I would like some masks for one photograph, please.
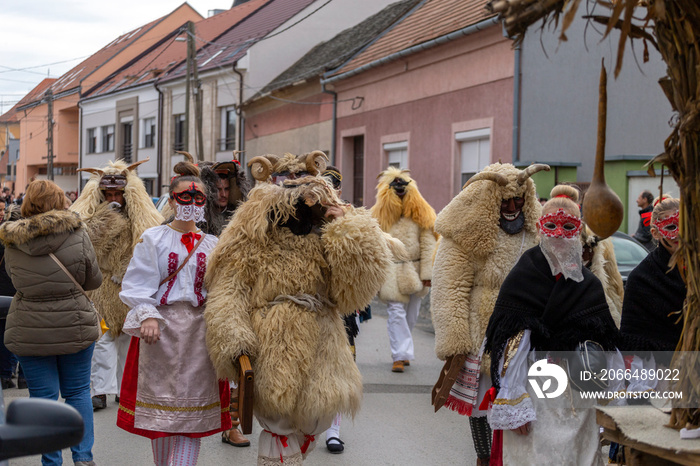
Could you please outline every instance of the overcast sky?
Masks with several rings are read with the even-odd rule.
[[[122,34],[170,13],[184,2],[180,0],[119,0],[113,1],[89,0],[20,0],[12,2],[3,2],[2,13],[2,29],[0,47],[0,114],[5,112],[47,76],[57,78]],[[205,18],[209,10],[230,8],[234,0],[188,0],[189,4]]]

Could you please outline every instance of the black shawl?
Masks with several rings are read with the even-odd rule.
[[[669,271],[670,254],[662,244],[658,246],[630,274],[627,281],[622,311],[621,331],[624,349],[630,351],[674,351],[682,333],[682,322],[679,318],[686,295],[687,290],[677,267]]]
[[[502,286],[486,331],[486,352],[491,353],[491,373],[494,386],[499,387],[498,366],[508,340],[523,330],[531,329],[531,346],[540,351],[573,351],[579,342],[590,340],[598,342],[607,350],[613,350],[618,346],[619,334],[609,310],[601,282],[586,268],[582,269],[584,280],[580,282],[553,276],[549,265],[539,246],[535,246],[524,253],[506,278]]]

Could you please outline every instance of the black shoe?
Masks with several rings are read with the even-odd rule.
[[[106,394],[101,394],[103,395],[96,395],[92,397],[92,399],[93,411],[101,409],[105,409],[107,405]]]
[[[11,378],[2,378],[0,381],[3,390],[4,389],[15,388],[15,385]]]
[[[120,400],[119,395],[115,395],[115,402],[119,403]]]
[[[28,387],[27,383],[25,378],[18,378],[17,383],[17,388],[20,389],[27,389]]]
[[[333,454],[339,454],[343,452],[344,450],[344,442],[342,442],[339,438],[335,437],[331,437],[326,440],[326,445],[329,452]],[[328,443],[332,440],[336,441],[340,443]]]

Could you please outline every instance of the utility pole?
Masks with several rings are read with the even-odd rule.
[[[186,90],[185,113],[185,125],[183,139],[183,146],[182,150],[189,152],[189,144],[190,100],[191,93],[190,86],[190,79],[192,60],[191,46],[190,46],[192,39],[190,32],[192,22],[188,22],[186,28],[187,42],[186,71]]]
[[[48,102],[48,115],[47,138],[47,178],[50,180],[54,180],[53,167],[53,160],[54,156],[53,151],[53,96],[51,88],[49,88],[46,93],[46,98]]]
[[[194,22],[188,22],[188,37],[190,40],[187,45],[191,50],[191,52],[187,54],[192,56],[192,65],[194,82],[193,83],[194,89],[195,119],[197,154],[197,161],[204,161],[203,150],[202,119],[202,106],[201,83],[198,77],[198,67],[196,57],[197,52],[195,40],[196,38]]]

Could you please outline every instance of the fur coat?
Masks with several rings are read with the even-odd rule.
[[[522,253],[538,244],[537,222],[542,208],[535,195],[534,183],[529,178],[521,185],[516,181],[520,171],[509,164],[493,164],[483,170],[496,172],[508,178],[508,185],[500,186],[494,181],[484,180],[474,182],[460,192],[438,215],[435,227],[441,238],[435,258],[431,297],[431,310],[436,339],[435,347],[438,358],[443,359],[456,354],[478,354],[502,283]],[[499,225],[501,200],[518,196],[525,199],[521,214],[525,216],[525,222],[522,232],[512,235],[505,233]]]
[[[125,318],[129,310],[119,298],[122,279],[133,253],[133,248],[145,230],[161,224],[164,219],[156,209],[141,180],[132,168],[122,161],[110,162],[106,168],[98,170],[88,182],[79,197],[70,209],[80,215],[95,249],[99,266],[103,276],[103,283],[97,290],[91,291],[89,295],[114,336],[119,335]],[[102,174],[124,174],[128,180],[124,192],[125,205],[122,211],[113,210],[105,201],[99,186],[99,181]]]
[[[597,242],[593,248],[593,254],[589,268],[600,281],[603,287],[610,312],[613,319],[617,327],[620,328],[624,289],[622,278],[618,269],[612,241],[610,238]],[[584,244],[593,242],[595,237],[586,225],[586,234],[582,234]]]
[[[353,361],[342,317],[365,307],[377,292],[391,262],[391,254],[386,237],[366,210],[345,207],[345,216],[327,223],[308,233],[294,233],[292,228],[282,227],[298,215],[293,206],[300,199],[311,205],[328,205],[323,196],[333,196],[332,191],[320,177],[314,177],[316,187],[301,184],[295,187],[261,184],[250,191],[248,200],[238,208],[211,255],[206,280],[208,296],[205,318],[207,325],[207,344],[212,362],[220,378],[236,379],[238,375],[237,358],[243,354],[249,355],[255,372],[255,412],[257,416],[286,418],[295,426],[340,412],[353,415],[359,408],[362,391],[361,375]]]
[[[433,258],[437,240],[437,236],[434,231],[435,211],[421,195],[414,180],[409,176],[408,171],[391,167],[380,174],[377,189],[377,201],[371,210],[372,214],[378,221],[383,230],[392,237],[402,242],[408,256],[404,259],[395,258],[386,281],[382,285],[379,294],[380,300],[408,303],[412,294],[422,297],[428,294],[429,288],[423,285],[423,281],[432,280],[433,270]],[[400,179],[408,183],[405,187],[405,195],[401,199],[389,185],[395,179]]]

